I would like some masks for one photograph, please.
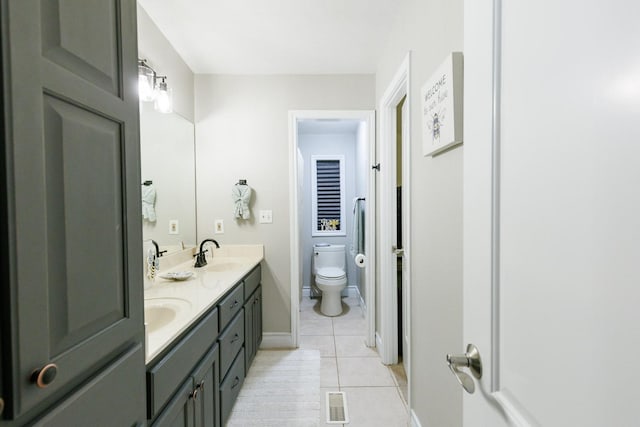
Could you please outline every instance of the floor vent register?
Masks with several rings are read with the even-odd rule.
[[[327,422],[329,424],[344,424],[349,423],[348,411],[346,403],[346,397],[344,392],[326,392],[326,400]]]

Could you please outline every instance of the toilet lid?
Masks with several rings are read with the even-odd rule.
[[[326,268],[322,268],[317,271],[317,275],[328,279],[340,279],[345,277],[345,273],[342,269],[334,267],[324,267]]]

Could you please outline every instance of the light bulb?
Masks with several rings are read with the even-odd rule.
[[[172,113],[172,96],[171,89],[168,89],[166,83],[162,77],[162,81],[159,83],[154,106],[156,110],[162,113]]]
[[[139,78],[139,97],[140,101],[149,102],[155,100],[155,73],[144,61],[140,61],[138,66]]]

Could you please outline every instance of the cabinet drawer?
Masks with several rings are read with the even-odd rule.
[[[235,318],[223,333],[219,336],[220,350],[220,373],[221,377],[225,375],[225,373],[235,358],[238,352],[243,345],[244,341],[244,316],[241,314]]]
[[[227,421],[243,383],[245,374],[244,369],[244,349],[243,349],[233,363],[227,375],[220,386],[221,425],[225,425]]]
[[[218,312],[217,308],[208,313],[189,333],[173,346],[172,350],[159,361],[151,366],[147,373],[147,404],[148,408],[147,415],[148,419],[152,419],[157,412],[161,409],[177,388],[189,374],[192,368],[202,357],[215,341],[218,331]]]
[[[246,300],[252,295],[257,288],[260,283],[261,279],[261,266],[259,263],[256,268],[254,268],[244,280],[244,295]]]
[[[228,323],[243,306],[244,298],[244,288],[243,283],[240,283],[233,291],[218,304],[220,323],[220,330],[224,329]]]

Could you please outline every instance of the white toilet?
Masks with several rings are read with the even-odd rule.
[[[327,316],[336,316],[342,313],[341,291],[347,286],[347,278],[345,270],[345,245],[331,245],[326,243],[314,244],[313,268],[312,267],[316,285],[322,292],[321,313]]]

